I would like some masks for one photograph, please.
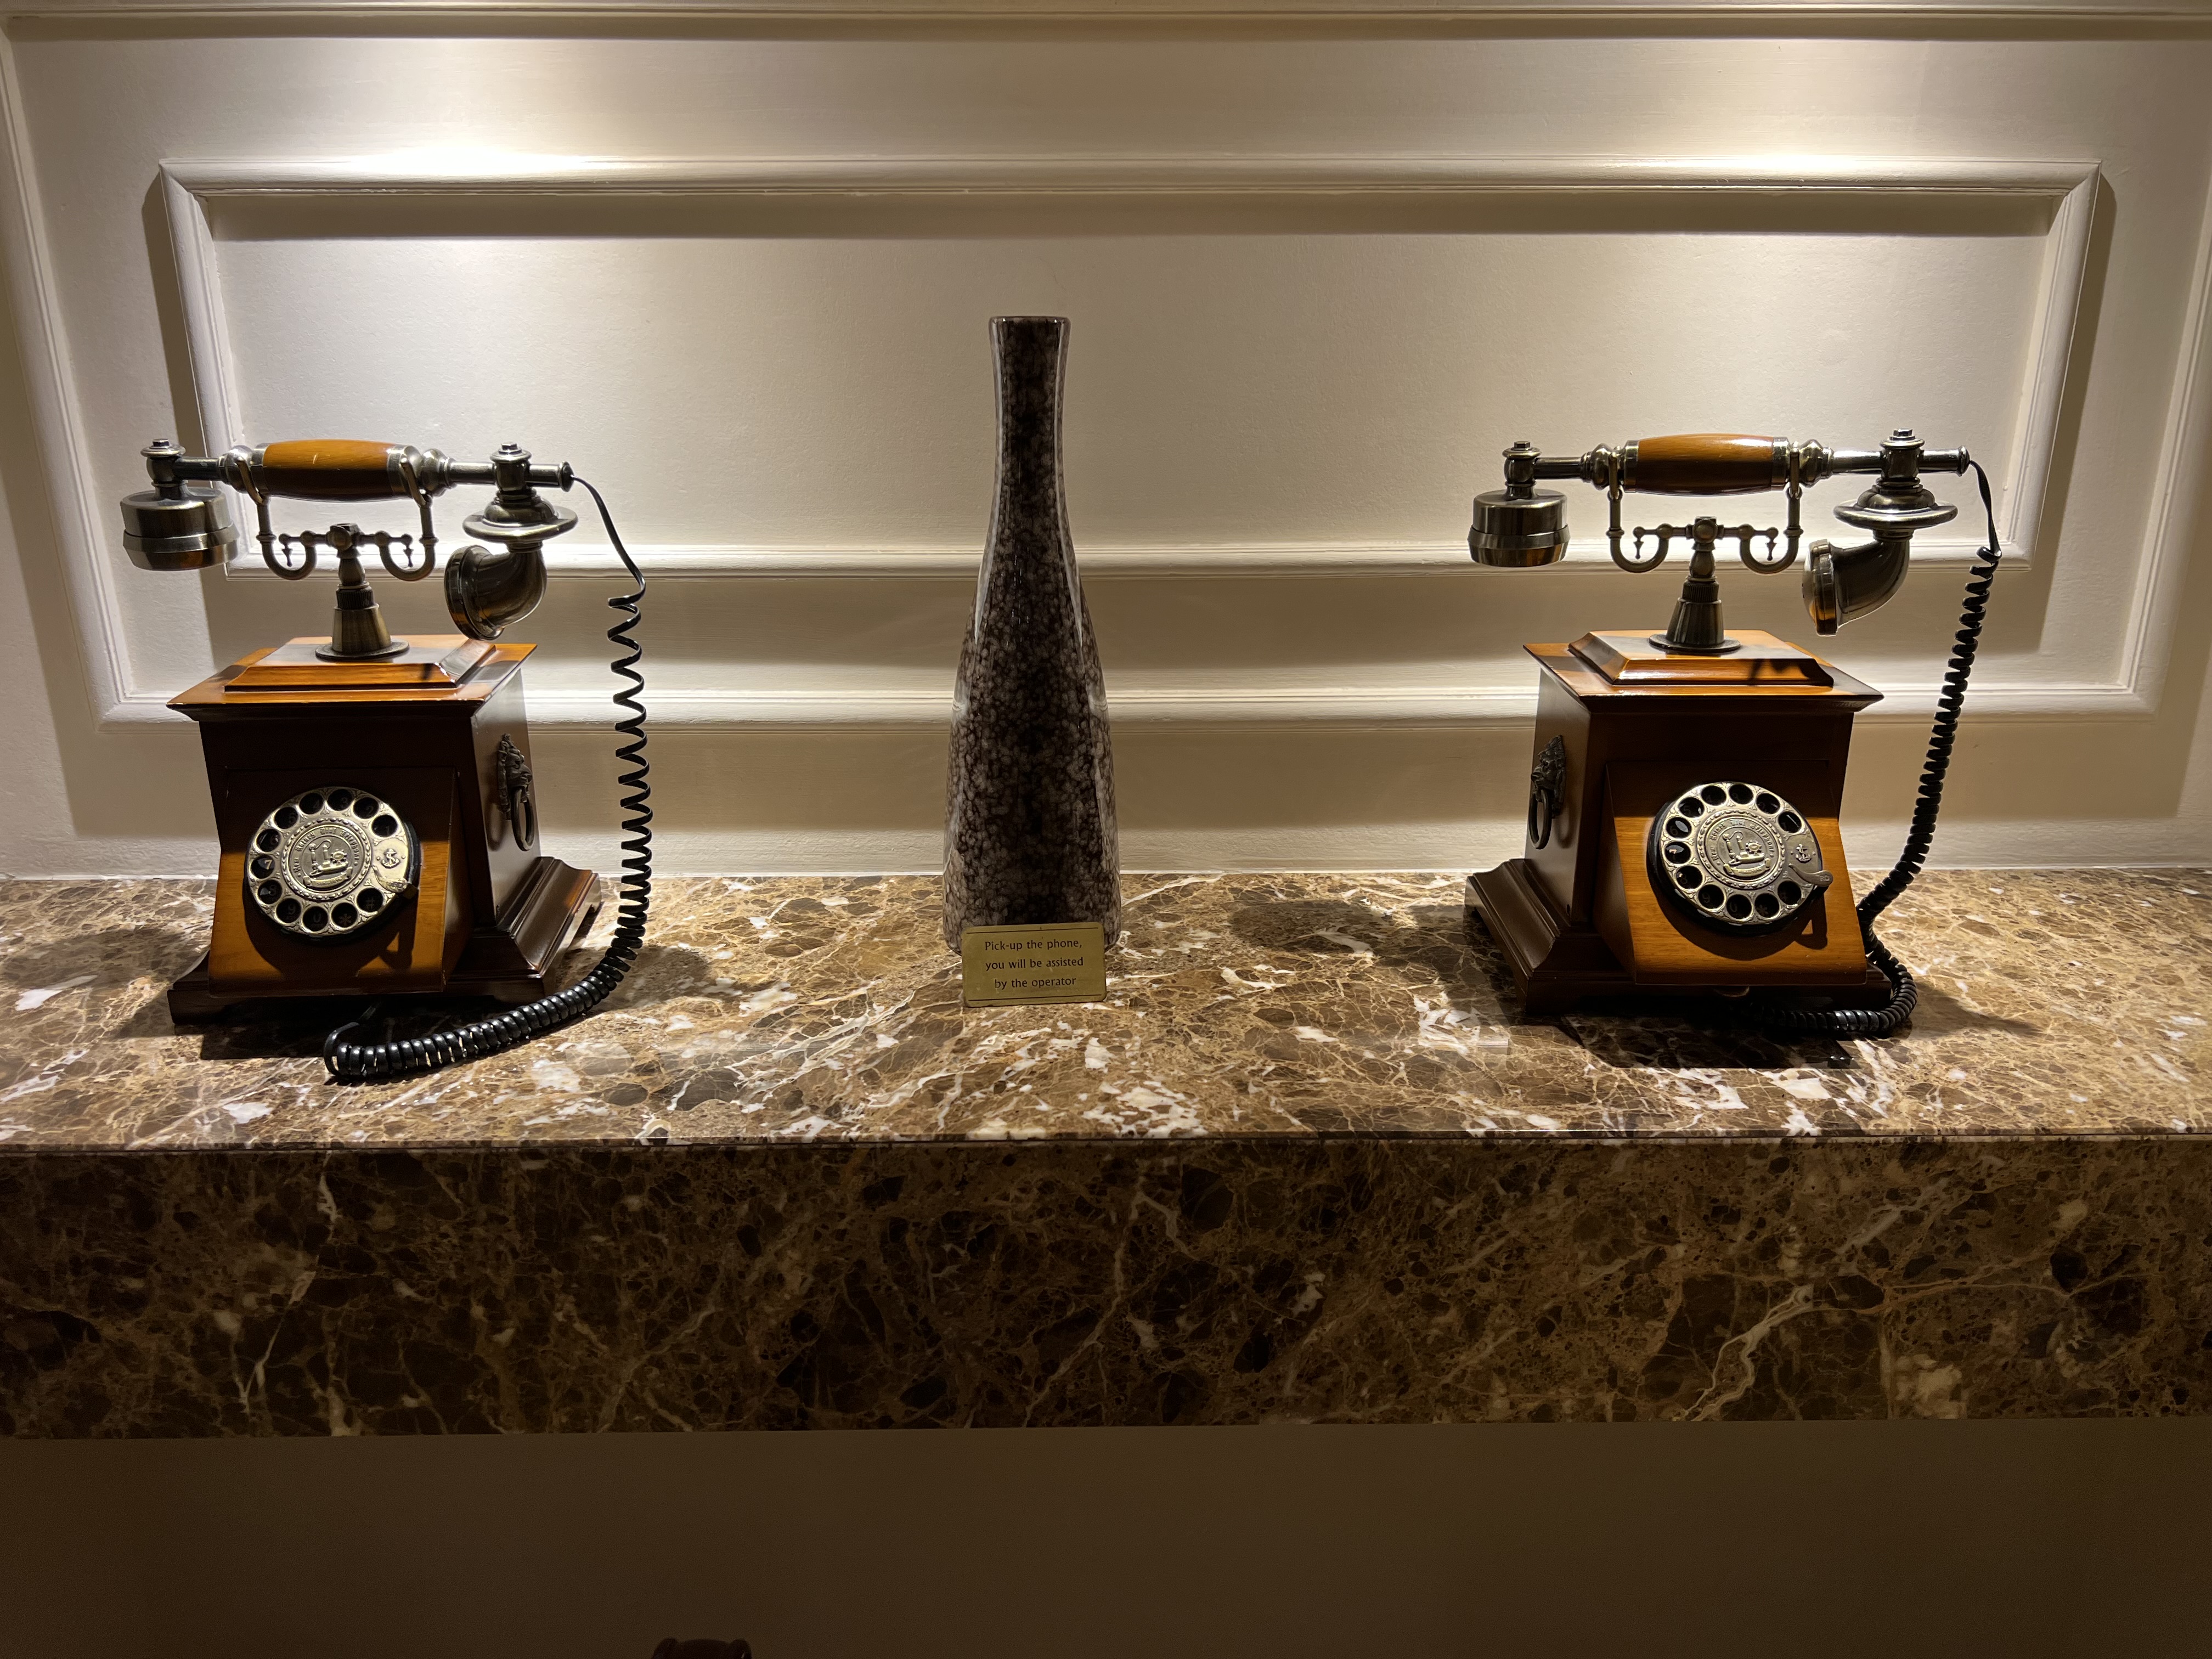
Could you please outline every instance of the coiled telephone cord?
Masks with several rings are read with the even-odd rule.
[[[373,1005],[358,1019],[329,1033],[321,1053],[331,1079],[358,1080],[428,1071],[502,1052],[591,1011],[621,985],[644,942],[651,888],[651,818],[642,677],[636,667],[643,653],[633,630],[640,624],[646,580],[620,538],[604,498],[590,482],[577,477],[572,481],[592,495],[613,549],[635,586],[631,592],[608,599],[609,607],[624,614],[606,637],[623,652],[611,665],[627,683],[612,698],[628,714],[614,727],[629,740],[616,749],[617,759],[630,768],[617,780],[624,790],[622,890],[613,934],[598,964],[575,985],[507,1011],[426,1036],[373,1043],[344,1040],[377,1012]]]
[[[1762,1023],[1784,1030],[1834,1036],[1881,1036],[1906,1024],[1917,1005],[1917,988],[1911,971],[1877,938],[1872,924],[1917,878],[1930,848],[1968,683],[1981,635],[1988,598],[2002,552],[1988,475],[1979,462],[1972,462],[1988,525],[1989,538],[1969,576],[1957,635],[1938,695],[1929,742],[1905,847],[1894,867],[1856,907],[1869,958],[1889,981],[1893,994],[1887,1004],[1879,1009],[1808,1009],[1762,1004],[1757,1013]]]

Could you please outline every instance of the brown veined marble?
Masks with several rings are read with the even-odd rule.
[[[1674,1014],[1580,1013],[1522,1024],[1487,936],[1463,914],[1456,877],[1280,875],[1130,878],[1124,943],[1110,955],[1107,1004],[963,1011],[956,960],[937,937],[936,884],[922,878],[685,879],[658,884],[650,939],[629,981],[592,1018],[507,1054],[426,1078],[364,1086],[328,1085],[314,1057],[332,1009],[179,1030],[167,1018],[161,992],[197,955],[207,925],[206,883],[0,883],[0,969],[15,1010],[0,1047],[0,1152],[228,1146],[507,1147],[522,1144],[731,1143],[1285,1135],[1747,1136],[1819,1134],[2143,1134],[2212,1129],[2203,1069],[2212,1037],[2212,877],[2160,872],[1941,872],[1927,877],[1885,920],[1884,935],[1922,976],[1922,1008],[1911,1034],[1889,1042],[1796,1042]]]
[[[202,946],[206,884],[0,883],[0,968],[13,1013],[0,1046],[0,1427],[15,1435],[331,1433],[806,1426],[2197,1413],[2212,1395],[2212,1147],[2203,1085],[2208,878],[2186,872],[1942,873],[1914,890],[1883,932],[1923,976],[1923,1017],[1900,1040],[1802,1046],[1646,1012],[1519,1024],[1492,952],[1449,876],[1249,876],[1133,879],[1107,1005],[964,1012],[926,880],[698,880],[664,884],[641,969],[607,1009],[522,1050],[428,1079],[362,1087],[328,1085],[314,1056],[331,1011],[174,1030],[160,994]]]
[[[397,1433],[819,1427],[2167,1414],[2201,1412],[2212,1389],[2212,1146],[2200,1140],[1396,1141],[550,1148],[533,1152],[244,1153],[0,1160],[0,1429],[43,1436]]]

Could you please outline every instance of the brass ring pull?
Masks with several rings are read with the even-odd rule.
[[[1532,848],[1540,849],[1548,846],[1554,819],[1554,808],[1550,798],[1539,789],[1532,787],[1528,801],[1527,830],[1528,842]]]

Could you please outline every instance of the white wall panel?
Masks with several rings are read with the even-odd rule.
[[[1940,857],[2021,861],[2210,855],[2195,717],[2212,629],[2201,563],[2203,236],[2212,172],[2212,45],[2199,29],[2108,39],[1726,38],[1421,31],[1326,40],[1282,30],[919,23],[713,29],[644,18],[604,38],[511,11],[471,39],[397,17],[288,35],[249,23],[19,20],[10,27],[19,214],[9,266],[43,468],[5,474],[41,662],[13,691],[54,725],[57,802],[0,855],[14,869],[202,868],[210,855],[191,732],[161,702],[236,652],[321,625],[321,597],[255,574],[156,579],[127,567],[109,520],[149,436],[369,435],[477,453],[511,436],[601,481],[658,574],[648,631],[672,867],[908,868],[933,863],[950,675],[988,507],[992,441],[987,317],[1005,310],[1070,314],[1069,492],[1121,735],[1125,844],[1131,866],[1478,864],[1516,839],[1531,682],[1518,641],[1663,618],[1674,583],[1603,564],[1601,500],[1571,490],[1579,561],[1547,574],[1476,572],[1464,559],[1466,502],[1518,435],[1563,451],[1663,430],[1731,427],[1863,445],[1902,421],[1992,464],[2011,543]],[[1836,642],[1839,661],[1892,690],[1854,765],[1858,856],[1878,859],[1905,803],[1974,513],[1967,509],[1889,609]],[[605,859],[603,557],[580,532],[531,633],[555,841]],[[1724,576],[1733,622],[1808,637],[1794,580]],[[383,584],[398,624],[435,625],[435,595]],[[1780,498],[1730,502],[1767,523]]]
[[[1073,521],[1088,549],[1188,544],[1455,545],[1501,434],[1543,434],[1556,449],[1707,418],[1723,405],[1752,428],[1863,434],[1891,410],[1966,441],[2008,478],[2045,252],[2044,227],[2002,222],[1988,234],[1765,234],[1752,223],[1735,234],[1607,233],[1602,206],[1558,234],[1458,228],[1421,201],[1364,213],[1334,198],[1239,236],[1196,230],[1188,207],[1042,200],[977,214],[927,201],[854,213],[846,234],[811,224],[708,226],[692,237],[395,235],[370,205],[338,234],[221,240],[218,281],[234,335],[242,432],[385,431],[477,455],[512,432],[621,481],[635,534],[650,544],[975,549],[989,492],[993,447],[988,317],[1042,311],[1073,318],[1066,462]],[[1840,480],[1815,491],[1814,511],[1856,493]],[[1033,234],[1032,218],[1076,220],[1061,235]],[[696,440],[678,441],[681,416],[704,417]],[[913,234],[886,234],[879,218],[914,220]],[[1591,304],[1606,293],[1645,295],[1632,305]]]

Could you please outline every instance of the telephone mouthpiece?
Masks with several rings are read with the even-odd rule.
[[[1516,495],[1510,489],[1486,492],[1474,497],[1468,544],[1476,563],[1496,568],[1531,568],[1552,564],[1565,556],[1570,538],[1564,511],[1564,496],[1557,491],[1536,489]]]
[[[1872,613],[1889,600],[1900,588],[1909,568],[1911,537],[1907,534],[1879,536],[1875,540],[1858,546],[1838,547],[1823,541],[1811,544],[1802,595],[1819,635],[1831,637],[1844,625]]]
[[[212,485],[183,484],[167,494],[156,489],[136,492],[121,501],[125,549],[134,565],[155,571],[190,571],[221,564],[239,539],[221,492]]]

